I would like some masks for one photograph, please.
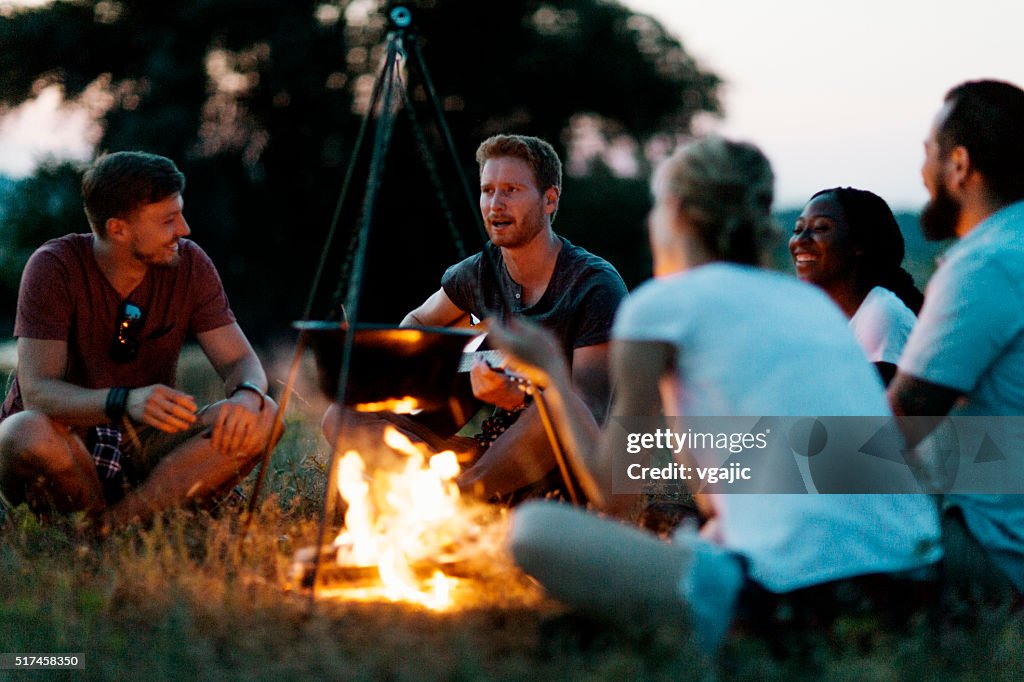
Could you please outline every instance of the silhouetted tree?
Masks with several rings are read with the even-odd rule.
[[[61,84],[67,99],[87,103],[102,114],[99,150],[144,149],[173,157],[187,175],[186,212],[196,238],[217,262],[242,323],[257,336],[282,331],[301,309],[325,236],[371,83],[380,65],[387,28],[380,1],[202,0],[157,4],[141,0],[102,0],[98,2],[61,2],[0,16],[0,107],[14,106],[33,97],[46,84]],[[464,164],[474,174],[472,154],[481,138],[501,130],[542,135],[565,152],[574,115],[590,114],[608,138],[627,135],[641,143],[662,132],[684,133],[696,112],[718,112],[717,77],[699,68],[676,40],[656,21],[604,0],[533,1],[421,0],[414,9],[425,60],[435,81]],[[437,286],[440,270],[456,256],[407,119],[399,119],[389,153],[366,279],[365,318],[393,321]],[[590,179],[573,179],[556,228],[614,261],[630,252],[617,247],[629,234],[641,239],[647,186],[597,170]],[[63,166],[59,176],[72,188],[32,194],[46,185],[50,167],[18,185],[19,198],[8,207],[9,235],[20,247],[4,264],[3,287],[15,286],[8,270],[45,236],[87,229],[78,204],[75,171]],[[345,213],[328,280],[335,281],[359,201],[354,195]],[[464,234],[472,235],[469,210],[456,192],[448,193]],[[74,205],[46,213],[34,204],[57,201]],[[410,97],[421,103],[426,95],[414,77]],[[455,188],[450,167],[442,165],[446,189]],[[618,263],[629,273],[642,273],[644,264]]]

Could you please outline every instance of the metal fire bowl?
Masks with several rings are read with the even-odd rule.
[[[448,408],[463,348],[479,332],[463,329],[422,327],[416,328],[361,324],[356,327],[345,400],[347,406],[357,406],[415,397],[419,408],[429,412]],[[316,359],[320,389],[329,400],[337,400],[344,343],[348,328],[336,322],[312,321],[297,321],[292,326],[306,334]]]

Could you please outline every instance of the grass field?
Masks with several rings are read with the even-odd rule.
[[[164,680],[169,679],[377,680],[594,679],[772,679],[1022,679],[1024,665],[1024,616],[977,608],[966,621],[931,627],[921,623],[905,632],[888,631],[872,618],[843,618],[827,632],[788,633],[784,656],[753,635],[732,635],[715,665],[701,660],[690,647],[684,626],[669,626],[657,631],[609,626],[564,611],[496,553],[490,569],[472,577],[456,592],[458,608],[442,614],[402,603],[348,601],[324,598],[312,604],[305,593],[286,589],[289,566],[295,549],[315,544],[317,521],[323,497],[327,448],[318,435],[315,418],[298,409],[288,415],[288,430],[271,463],[266,494],[248,540],[240,542],[240,523],[236,511],[166,513],[150,527],[120,531],[102,541],[91,539],[73,517],[45,524],[21,508],[10,515],[0,531],[0,652],[83,654],[84,671],[0,671],[0,679]],[[183,363],[184,385],[199,394],[209,377],[190,362]]]

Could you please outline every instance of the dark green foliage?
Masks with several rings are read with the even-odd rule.
[[[379,68],[387,25],[372,3],[328,3],[286,0],[199,0],[183,3],[107,0],[100,2],[61,2],[0,17],[0,108],[20,104],[48,83],[61,83],[68,99],[83,96],[96,104],[102,91],[113,102],[104,115],[99,150],[141,149],[172,156],[187,176],[186,211],[195,238],[216,261],[243,326],[258,338],[288,333],[287,322],[301,313],[354,144],[359,117],[352,104]],[[474,150],[482,138],[499,130],[546,136],[564,153],[570,119],[581,112],[599,116],[607,136],[627,133],[642,142],[660,131],[685,132],[697,111],[718,112],[717,77],[701,69],[657,22],[604,0],[481,2],[470,0],[420,1],[415,8],[424,57],[444,106],[462,162],[475,186]],[[361,318],[394,322],[436,288],[443,268],[458,257],[405,116],[400,116],[388,157],[370,251]],[[624,230],[636,230],[637,207],[647,200],[644,183],[599,176],[574,182],[558,227],[576,241],[608,257],[628,274],[645,270],[644,249],[622,248]],[[474,199],[467,205],[435,132],[428,131],[457,225],[470,252],[479,248]],[[362,187],[355,183],[313,316],[325,315],[342,267],[349,234],[357,222]],[[429,121],[421,77],[409,69],[420,121]],[[27,228],[19,221],[18,244],[33,244],[50,225]],[[60,233],[88,229],[80,212],[59,227]],[[13,278],[5,269],[3,293],[9,301]],[[590,208],[572,205],[597,196]],[[364,19],[354,9],[370,7]]]
[[[647,217],[652,201],[646,179],[616,178],[601,167],[587,178],[568,178],[563,191],[564,201],[554,228],[574,243],[585,245],[588,249],[616,264],[630,290],[651,276],[651,259],[647,233]]]
[[[88,230],[81,203],[79,188],[81,174],[75,164],[51,160],[42,164],[31,177],[13,183],[0,191],[0,326],[0,330],[12,329],[18,285],[25,262],[36,248],[47,240],[74,231]]]
[[[4,202],[3,219],[0,223],[0,269],[3,285],[16,290],[24,263],[35,249],[46,240],[68,233],[76,227],[80,229],[85,220],[78,187],[82,173],[72,164],[66,163],[48,162],[37,169],[35,175],[15,183],[5,194],[9,198]]]

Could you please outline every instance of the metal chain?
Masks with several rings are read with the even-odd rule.
[[[409,117],[420,154],[434,188],[435,194],[445,218],[451,239],[456,248],[460,261],[468,256],[466,248],[455,222],[454,214],[447,199],[434,156],[431,150],[423,129],[415,112],[415,108],[409,96],[408,87],[404,87],[402,91],[403,99]]]

